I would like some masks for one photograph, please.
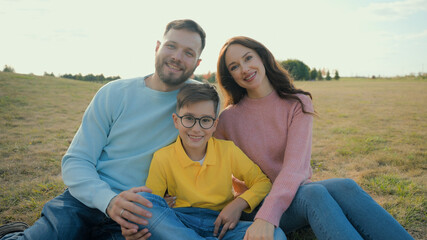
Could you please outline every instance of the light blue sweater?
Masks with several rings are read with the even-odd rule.
[[[143,77],[126,80],[119,80],[108,83],[99,90],[92,100],[85,112],[80,126],[67,152],[62,160],[62,175],[64,182],[69,188],[70,193],[88,207],[96,208],[105,213],[108,205],[112,198],[122,191],[139,186],[144,186],[153,154],[157,150],[175,141],[178,133],[173,124],[172,115],[176,109],[176,96],[179,91],[165,92],[156,91],[147,87]]]

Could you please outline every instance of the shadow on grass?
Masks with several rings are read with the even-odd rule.
[[[288,234],[286,234],[288,240],[317,240],[317,239],[312,230],[310,227],[306,227],[304,228],[303,228]]]

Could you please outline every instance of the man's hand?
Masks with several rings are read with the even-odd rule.
[[[147,228],[143,229],[140,231],[139,232],[135,229],[128,229],[121,227],[122,233],[126,240],[144,240],[148,239],[151,235]]]
[[[231,202],[224,208],[222,210],[214,223],[215,226],[214,231],[214,236],[217,236],[220,226],[223,225],[223,227],[219,236],[218,239],[221,239],[225,234],[228,229],[234,229],[234,227],[238,224],[242,211],[248,207],[249,206],[247,202],[243,199],[241,198],[236,198]]]
[[[262,219],[256,219],[252,225],[248,228],[244,237],[244,240],[274,240],[274,225]]]
[[[149,224],[147,220],[137,216],[135,214],[149,218],[153,215],[148,211],[135,204],[138,203],[146,207],[150,208],[152,207],[152,203],[143,197],[137,194],[139,192],[147,192],[151,193],[151,189],[144,186],[142,187],[138,187],[122,192],[111,200],[107,208],[107,214],[123,228],[128,229],[138,230],[138,225],[134,224],[128,221],[143,225]]]

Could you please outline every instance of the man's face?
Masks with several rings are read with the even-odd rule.
[[[164,37],[163,39],[163,43],[157,42],[155,63],[156,71],[160,78],[166,85],[173,86],[178,86],[187,80],[192,74],[201,61],[199,57],[201,53],[201,39],[200,34],[183,29],[181,30],[170,29]]]

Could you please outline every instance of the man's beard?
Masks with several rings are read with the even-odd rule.
[[[166,64],[166,62],[161,60],[162,59],[158,59],[155,64],[156,70],[162,82],[163,82],[167,85],[172,86],[177,86],[183,83],[189,78],[191,77],[196,67],[191,71],[184,71],[181,76],[177,77],[175,77],[171,74],[168,74],[164,73],[163,68],[163,66],[167,67]]]

